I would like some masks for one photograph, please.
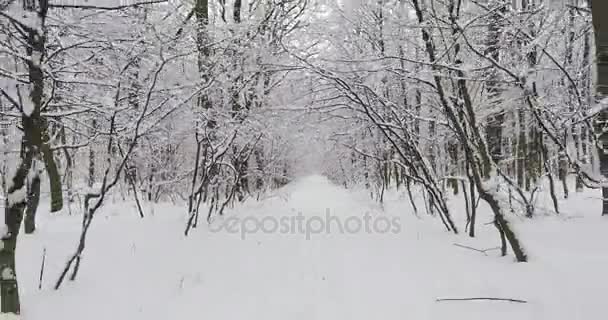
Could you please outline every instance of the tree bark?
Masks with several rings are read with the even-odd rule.
[[[30,183],[28,192],[27,197],[27,207],[25,213],[24,226],[24,230],[26,234],[31,234],[35,231],[36,227],[35,221],[36,213],[39,204],[40,196],[40,176],[36,172]]]
[[[27,147],[24,155],[15,174],[12,179],[11,187],[9,188],[5,208],[5,224],[6,226],[1,235],[2,239],[0,254],[0,312],[5,313],[20,314],[20,303],[15,265],[15,256],[17,239],[26,206],[26,198],[25,193],[28,173],[31,169],[34,153],[32,148]]]
[[[238,24],[239,23],[241,22],[241,13],[242,1],[240,0],[235,0],[233,10],[233,14],[234,22]]]
[[[488,18],[488,30],[486,44],[486,54],[496,61],[500,61],[499,40],[503,28],[501,20],[502,15],[506,12],[506,3],[502,0],[500,0],[493,12]],[[488,144],[488,148],[493,161],[497,163],[502,159],[502,135],[504,119],[504,112],[500,110],[492,115],[486,126],[486,139]],[[497,71],[491,69],[487,83],[487,95],[491,106],[500,106],[500,101],[501,89],[499,86],[499,76]]]
[[[21,104],[21,122],[23,130],[23,142],[24,150],[21,161],[12,179],[12,183],[9,189],[5,209],[5,229],[1,232],[2,242],[0,249],[0,313],[20,314],[20,306],[15,266],[15,255],[17,238],[25,210],[28,206],[28,224],[27,231],[31,231],[35,223],[34,219],[38,201],[38,196],[28,197],[27,190],[32,190],[35,194],[39,187],[39,182],[34,181],[33,189],[27,186],[29,173],[32,169],[32,164],[35,159],[42,159],[48,175],[51,194],[51,213],[62,209],[63,201],[60,176],[50,147],[47,121],[41,114],[44,92],[44,73],[42,68],[45,49],[45,20],[48,9],[48,2],[44,0],[24,0],[24,9],[35,15],[39,28],[33,28],[25,24],[19,25],[23,29],[28,59],[26,64],[28,72],[28,94]]]
[[[605,18],[608,14],[608,2],[596,0],[592,4],[593,25],[595,34],[596,52],[597,82],[597,92],[598,98],[602,99],[608,97],[608,23]],[[608,132],[606,132],[608,125],[608,110],[604,110],[599,113],[594,122],[596,133],[598,135],[597,148],[599,159],[600,172],[606,181],[608,178]],[[602,215],[608,215],[608,187],[603,186],[602,191],[603,201],[602,210]]]

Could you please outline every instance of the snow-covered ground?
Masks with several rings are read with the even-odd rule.
[[[429,319],[505,319],[592,320],[605,318],[605,292],[608,288],[608,219],[599,218],[599,204],[594,192],[573,195],[573,199],[563,203],[563,215],[542,217],[533,220],[515,219],[515,225],[529,251],[530,263],[516,264],[511,256],[500,258],[496,250],[483,253],[457,247],[455,243],[482,249],[496,247],[499,240],[486,212],[479,220],[479,238],[445,233],[436,217],[415,218],[406,198],[391,195],[383,208],[361,194],[335,186],[319,175],[292,183],[261,202],[249,202],[228,212],[222,221],[214,221],[214,231],[231,219],[238,232],[212,231],[205,225],[194,230],[188,238],[183,235],[186,220],[184,207],[166,205],[146,206],[146,218],[140,219],[131,203],[108,204],[94,222],[78,279],[55,292],[53,285],[69,254],[75,248],[80,225],[80,216],[40,214],[37,234],[21,237],[18,250],[18,270],[24,319],[100,320],[235,319],[293,320],[340,319],[424,320]],[[271,230],[270,216],[288,221],[299,215],[315,229],[328,212],[343,222],[370,213],[373,220],[398,221],[400,232],[370,233],[315,232],[308,237],[299,231],[245,234],[238,227],[245,222],[266,221]],[[527,304],[496,301],[461,301],[437,302],[436,298],[463,298],[468,297],[493,297],[523,299]],[[47,253],[42,290],[37,289],[43,247]],[[461,201],[453,200],[453,213],[460,222],[464,212]]]

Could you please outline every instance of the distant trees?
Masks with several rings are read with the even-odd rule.
[[[254,1],[245,6],[242,1],[219,2],[219,14],[212,23],[208,1],[197,1],[193,10],[197,19],[196,33],[198,48],[198,64],[200,76],[209,87],[199,95],[196,107],[192,110],[196,120],[194,138],[196,146],[193,163],[193,173],[188,198],[188,221],[184,231],[186,235],[198,225],[201,204],[207,204],[206,220],[210,222],[215,214],[222,215],[225,209],[235,203],[273,186],[263,176],[270,174],[269,166],[276,165],[267,161],[271,155],[265,150],[275,142],[270,129],[260,126],[262,112],[267,112],[269,100],[291,70],[290,64],[281,65],[282,60],[286,60],[287,54],[279,44],[289,38],[300,27],[302,15],[308,4],[308,0]],[[230,8],[232,12],[231,19],[225,14]]]
[[[321,41],[322,54],[308,57],[299,56],[301,63],[319,78],[311,90],[325,93],[317,95],[314,107],[329,118],[349,123],[349,134],[342,133],[336,140],[344,156],[335,170],[336,179],[351,184],[348,169],[378,195],[389,186],[405,186],[410,196],[412,187],[423,191],[427,212],[439,215],[448,230],[457,230],[447,204],[448,187],[454,193],[464,193],[468,234],[474,237],[479,196],[494,212],[494,222],[504,245],[509,244],[518,261],[527,260],[525,251],[508,221],[513,214],[531,217],[541,210],[536,204],[539,192],[546,191],[551,195],[554,212],[559,213],[558,197],[568,197],[570,183],[574,181],[577,192],[584,187],[597,188],[603,184],[593,170],[594,154],[590,151],[595,139],[589,120],[594,116],[591,100],[590,12],[585,1],[572,1],[566,5],[543,5],[538,1],[468,1],[454,0],[441,2],[422,0],[398,1],[377,1],[369,0],[345,11],[334,5],[336,24],[322,27],[330,30]],[[413,209],[417,211],[419,206],[412,198]],[[363,165],[363,172],[354,172]]]
[[[0,252],[0,274],[1,312],[18,314],[20,310],[14,260],[18,232],[23,220],[26,233],[35,232],[37,205],[47,200],[46,194],[50,194],[51,211],[60,212],[66,202],[67,214],[82,214],[81,234],[76,248],[55,285],[57,289],[67,280],[75,280],[82,265],[87,236],[97,212],[109,198],[134,199],[141,217],[146,217],[144,201],[163,201],[184,202],[187,209],[187,230],[197,226],[200,211],[209,220],[236,202],[258,197],[267,190],[284,185],[292,176],[287,133],[290,121],[280,119],[273,107],[286,101],[279,90],[292,90],[294,67],[283,47],[305,23],[303,16],[309,4],[307,0],[197,1],[190,5],[156,1],[144,1],[115,6],[92,3],[63,3],[13,0],[0,3],[0,113],[2,190],[6,200],[3,248]]]
[[[382,202],[387,188],[405,188],[414,212],[425,211],[439,217],[447,230],[475,235],[479,199],[490,207],[505,255],[509,246],[519,262],[527,260],[526,253],[509,221],[512,215],[535,216],[537,193],[546,190],[552,195],[553,211],[559,212],[559,197],[569,197],[571,179],[576,189],[602,188],[604,196],[603,214],[608,214],[608,165],[605,102],[593,108],[591,21],[595,32],[598,95],[608,95],[608,34],[598,17],[608,12],[608,4],[597,0],[590,12],[587,1],[569,0],[568,5],[551,6],[528,0],[443,1],[413,0],[389,1],[382,0],[352,1],[345,11],[333,1],[309,0],[196,0],[191,6],[151,1],[116,7],[13,0],[0,4],[0,127],[2,134],[2,189],[6,194],[5,223],[0,254],[1,313],[20,313],[14,261],[17,237],[23,220],[26,233],[34,232],[37,207],[46,200],[43,190],[49,187],[51,211],[59,212],[65,205],[71,215],[74,202],[83,218],[79,244],[55,286],[77,276],[90,227],[96,212],[110,196],[135,199],[140,216],[145,217],[143,201],[169,201],[185,203],[185,235],[198,225],[201,213],[208,222],[234,204],[289,182],[308,152],[301,149],[316,144],[309,137],[328,138],[320,161],[326,174],[344,186],[364,185],[372,197]],[[467,224],[460,227],[449,204],[451,194],[464,194]]]

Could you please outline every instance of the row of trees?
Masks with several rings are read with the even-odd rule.
[[[48,186],[50,193],[51,212],[82,213],[82,230],[77,247],[54,286],[58,289],[66,279],[75,280],[80,267],[88,233],[98,209],[111,197],[129,198],[135,202],[141,217],[145,217],[143,201],[170,201],[185,203],[187,212],[186,235],[198,224],[201,208],[205,207],[204,217],[208,220],[235,202],[258,196],[267,189],[285,184],[289,179],[290,158],[286,155],[289,118],[278,126],[271,126],[277,116],[271,107],[284,102],[278,91],[289,90],[292,67],[284,62],[288,56],[280,43],[291,41],[294,32],[304,25],[303,16],[308,4],[305,0],[208,1],[198,0],[193,3],[182,3],[160,0],[113,4],[107,1],[66,3],[41,0],[10,0],[0,2],[0,121],[2,133],[2,189],[5,196],[5,222],[0,253],[0,274],[1,312],[19,314],[20,308],[15,266],[16,242],[24,218],[27,233],[35,232],[35,214]]]
[[[66,4],[44,0],[5,0],[0,3],[0,130],[2,134],[2,187],[6,204],[0,263],[1,313],[20,313],[15,264],[16,242],[23,219],[26,233],[35,232],[35,213],[47,187],[52,212],[82,213],[82,230],[77,248],[54,286],[77,276],[90,227],[99,208],[112,196],[133,199],[141,217],[146,217],[143,201],[173,201],[185,205],[185,236],[203,220],[210,221],[230,206],[283,185],[304,167],[303,160],[320,166],[333,180],[348,187],[364,184],[380,202],[387,188],[406,188],[415,212],[414,192],[424,194],[427,211],[438,215],[448,231],[461,232],[448,205],[449,192],[464,193],[467,206],[467,233],[474,237],[478,197],[490,206],[505,255],[509,246],[518,261],[527,261],[527,255],[508,219],[513,213],[534,217],[536,195],[545,189],[552,195],[554,212],[559,212],[558,198],[569,196],[572,176],[575,189],[603,187],[605,200],[608,196],[603,176],[608,175],[608,158],[602,149],[608,142],[604,128],[608,113],[596,102],[594,82],[602,95],[608,86],[606,50],[599,14],[608,10],[605,4],[579,0],[558,4],[537,0],[363,0],[340,3],[320,0],[198,0],[188,3],[159,0],[119,4],[98,3]],[[593,72],[594,56],[599,65],[597,78]],[[608,200],[604,201],[604,213],[608,213]],[[322,155],[315,160],[311,149]]]
[[[340,183],[347,185],[364,183],[380,201],[386,188],[405,186],[415,211],[419,210],[412,198],[412,188],[421,189],[427,201],[426,210],[439,215],[447,230],[459,233],[448,204],[448,188],[454,193],[463,192],[467,210],[467,233],[475,237],[475,223],[478,198],[488,204],[494,215],[494,223],[501,238],[503,255],[511,248],[518,261],[527,261],[527,255],[508,219],[513,213],[531,217],[535,216],[537,195],[543,191],[551,195],[554,212],[559,213],[559,197],[568,197],[572,186],[579,192],[585,187],[604,190],[604,214],[608,213],[605,178],[608,161],[604,152],[604,103],[596,103],[593,67],[595,42],[599,66],[598,87],[602,95],[603,62],[600,26],[596,14],[604,5],[594,4],[596,39],[593,35],[591,3],[585,0],[562,3],[527,0],[452,0],[448,1],[416,0],[405,1],[373,0],[350,4],[349,8],[333,6],[333,22],[321,41],[322,53],[312,56],[294,54],[315,80],[311,90],[315,97],[315,109],[342,128],[334,136],[339,155],[328,172]]]

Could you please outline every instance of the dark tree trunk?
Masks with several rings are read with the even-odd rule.
[[[234,5],[233,15],[234,21],[237,24],[241,22],[241,13],[242,1],[240,0],[235,0]]]
[[[91,142],[88,148],[89,153],[88,156],[89,163],[88,164],[88,178],[87,183],[89,187],[93,187],[93,186],[95,182],[95,153],[94,144],[92,143]],[[93,135],[97,129],[97,123],[95,119],[93,119],[91,123],[92,133]]]
[[[24,226],[24,230],[26,234],[30,234],[34,232],[36,227],[35,221],[36,213],[39,204],[40,196],[40,178],[38,174],[35,174],[30,183],[28,192],[27,197],[27,207],[25,213]]]
[[[20,303],[15,265],[15,255],[17,239],[22,221],[24,212],[26,208],[26,198],[24,195],[18,196],[26,189],[27,175],[31,168],[34,155],[33,149],[27,147],[17,171],[12,179],[7,199],[13,199],[12,202],[6,201],[5,210],[5,219],[6,229],[2,235],[2,250],[0,250],[0,313],[7,313],[20,314]]]
[[[499,40],[502,30],[502,16],[506,11],[506,3],[502,0],[492,2],[497,4],[495,4],[491,14],[488,18],[488,29],[485,53],[495,61],[500,61]],[[486,126],[486,138],[488,146],[488,150],[494,162],[498,163],[502,158],[502,141],[504,118],[503,110],[499,110],[490,117]],[[501,89],[499,86],[499,73],[491,68],[487,83],[487,95],[491,106],[500,106],[500,101]]]
[[[603,99],[608,96],[608,21],[605,20],[608,15],[608,2],[597,0],[592,3],[593,26],[595,34],[596,52],[597,82],[597,92],[598,98]],[[596,118],[594,123],[598,139],[597,145],[599,160],[600,171],[604,178],[608,180],[608,135],[605,128],[608,127],[608,110],[602,110]],[[603,186],[602,190],[603,202],[602,211],[602,215],[608,215],[608,187]]]

